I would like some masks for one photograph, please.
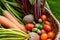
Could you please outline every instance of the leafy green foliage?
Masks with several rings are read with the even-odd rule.
[[[47,0],[48,3],[52,12],[59,21],[60,23],[60,0]]]
[[[32,4],[34,4],[34,0],[29,0],[30,4],[34,5]]]

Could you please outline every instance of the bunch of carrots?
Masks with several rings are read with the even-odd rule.
[[[19,30],[23,30],[23,31],[27,32],[27,31],[24,26],[22,22],[21,23],[22,19],[20,18],[23,16],[25,15],[23,15],[17,11],[11,6],[8,4],[12,4],[13,6],[13,3],[11,3],[5,0],[0,0],[1,3],[4,4],[5,8],[8,10],[4,10],[0,5],[0,9],[1,13],[0,14],[3,14],[1,15],[0,16],[0,22],[1,26],[3,26],[5,28],[14,28]],[[5,2],[6,3],[4,3],[4,2]],[[20,16],[21,16],[21,17],[20,17]]]
[[[6,28],[13,28],[20,29],[26,32],[26,30],[23,25],[18,22],[7,10],[4,10],[3,12],[3,16],[0,16],[0,23]]]

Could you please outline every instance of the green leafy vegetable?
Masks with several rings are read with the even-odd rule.
[[[34,5],[34,0],[29,0],[30,4]]]

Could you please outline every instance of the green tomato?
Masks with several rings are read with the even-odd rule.
[[[35,28],[42,29],[44,27],[42,25],[38,24],[37,25],[36,23]]]
[[[37,32],[38,29],[37,28],[33,28],[32,30],[33,32]]]
[[[38,28],[37,33],[40,34],[41,34],[41,32]]]
[[[38,22],[41,23],[43,22],[42,19],[39,19]]]

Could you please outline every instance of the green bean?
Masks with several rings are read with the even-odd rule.
[[[25,40],[25,38],[1,38],[0,40]]]

